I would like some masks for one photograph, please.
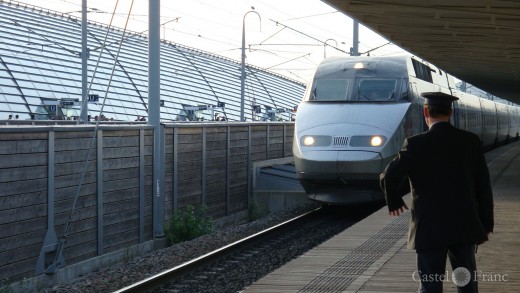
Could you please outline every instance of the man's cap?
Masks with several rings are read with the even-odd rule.
[[[435,105],[442,106],[451,107],[453,101],[459,100],[460,99],[456,97],[442,92],[424,92],[420,95],[425,98],[425,105]]]

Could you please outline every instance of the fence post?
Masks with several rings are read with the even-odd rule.
[[[47,200],[47,229],[46,234],[35,269],[35,275],[37,275],[49,272],[55,272],[56,269],[64,264],[63,254],[59,254],[57,258],[54,254],[59,253],[58,246],[58,239],[55,231],[54,218],[55,184],[54,177],[55,179],[55,135],[54,131],[49,131],[48,136],[48,160],[47,165],[48,169],[47,180],[47,189],[48,193]],[[47,266],[50,258],[58,260],[57,261]]]

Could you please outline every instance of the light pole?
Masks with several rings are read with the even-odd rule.
[[[81,53],[82,63],[82,103],[80,115],[80,119],[84,123],[88,123],[88,83],[87,79],[88,61],[87,35],[87,0],[82,0],[82,30],[81,34],[82,38],[82,49]]]
[[[324,43],[324,58],[326,58],[326,52],[327,42],[330,41],[334,41],[336,45],[337,48],[338,46],[338,44],[336,40],[331,38],[327,39]]]
[[[245,20],[246,16],[250,13],[255,13],[259,18],[261,22],[261,18],[259,14],[255,11],[251,10],[244,14],[243,19],[242,35],[241,60],[241,100],[240,117],[240,121],[245,121],[244,112],[245,101],[244,92],[246,75],[245,70]],[[260,27],[261,29],[261,24]]]

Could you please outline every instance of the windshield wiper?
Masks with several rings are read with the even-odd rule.
[[[371,99],[368,97],[364,95],[360,92],[358,92],[358,96],[362,97],[369,101],[373,101],[375,100]]]
[[[317,88],[314,88],[312,92],[312,95],[311,100],[316,100],[316,98]]]

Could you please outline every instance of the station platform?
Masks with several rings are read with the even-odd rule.
[[[278,293],[301,292],[315,293],[322,292],[418,292],[419,280],[416,274],[416,255],[414,250],[407,250],[406,245],[409,216],[409,211],[398,217],[389,216],[386,206],[360,222],[259,280],[241,292],[247,293],[266,292]],[[495,228],[490,240],[480,246],[476,255],[479,287],[480,292],[519,292],[520,286],[520,140],[490,151],[486,155],[494,194],[495,212]],[[452,270],[447,261],[447,276],[444,282],[444,292],[457,292],[457,288],[451,276]],[[406,196],[407,205],[411,199]]]

